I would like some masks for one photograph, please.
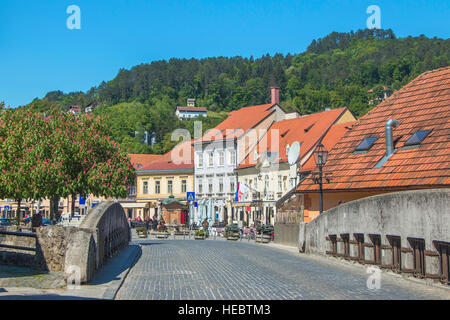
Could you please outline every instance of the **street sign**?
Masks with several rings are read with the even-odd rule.
[[[195,201],[195,192],[187,192],[187,201]]]
[[[4,211],[10,211],[10,206],[4,206]]]
[[[194,207],[198,208],[196,207],[198,207],[198,202],[194,202]]]

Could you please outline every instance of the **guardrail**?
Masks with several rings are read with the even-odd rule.
[[[34,233],[15,232],[9,231],[0,231],[0,235],[10,236],[25,237],[35,238],[37,241],[37,235]],[[19,250],[30,251],[37,252],[37,248],[20,246],[5,244],[0,243],[0,248],[12,249]]]

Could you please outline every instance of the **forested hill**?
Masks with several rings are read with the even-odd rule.
[[[156,131],[159,143],[177,126],[192,126],[185,123],[181,125],[174,117],[173,113],[177,105],[186,105],[186,98],[196,98],[198,106],[206,107],[218,115],[216,119],[210,119],[206,126],[212,126],[223,118],[224,112],[250,105],[266,103],[270,101],[269,86],[279,85],[281,105],[287,110],[296,110],[303,114],[320,111],[327,107],[333,108],[347,106],[358,116],[367,112],[372,105],[370,101],[383,94],[383,86],[395,91],[424,71],[450,65],[450,39],[428,38],[424,36],[417,37],[397,38],[391,30],[361,30],[356,32],[344,33],[334,32],[322,39],[314,40],[304,53],[292,55],[276,54],[272,56],[266,55],[259,58],[223,57],[200,59],[173,59],[138,65],[129,70],[122,69],[112,81],[104,82],[85,93],[81,92],[66,94],[59,91],[49,92],[44,99],[36,99],[31,103],[37,110],[45,110],[52,106],[67,108],[71,105],[85,106],[94,101],[103,104],[96,112],[109,114],[116,140],[136,152],[162,152],[171,147],[170,143],[161,144],[154,150],[139,145],[134,138],[135,130]],[[122,123],[127,125],[121,128],[115,127]]]

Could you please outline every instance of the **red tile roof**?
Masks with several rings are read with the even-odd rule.
[[[145,166],[137,171],[152,170],[156,171],[161,170],[194,170],[194,154],[193,141],[188,141],[179,144],[170,151],[164,155],[162,155],[160,159]]]
[[[332,150],[333,148],[346,133],[351,130],[352,126],[355,122],[347,122],[349,123],[334,124],[326,134],[324,138],[323,138],[321,142],[328,151]],[[301,172],[311,171],[315,169],[316,165],[314,157],[312,156],[307,160],[299,170]]]
[[[274,112],[273,104],[266,104],[254,106],[246,107],[230,112],[228,118],[202,137],[200,141],[212,141],[216,140],[238,138],[244,134],[248,130],[254,127]]]
[[[287,144],[291,145],[297,140],[301,145],[299,159],[302,159],[318,142],[326,133],[330,128],[347,110],[347,108],[340,108],[304,116],[297,118],[274,122],[267,132],[265,137],[259,142],[256,148],[259,155],[265,152],[278,152],[278,163],[287,162],[286,148]],[[238,167],[240,169],[251,167],[256,165],[254,158],[254,151],[251,151]]]
[[[139,169],[145,166],[146,166],[155,161],[162,159],[163,155],[145,154],[128,154],[129,158],[130,156],[130,161],[134,168],[138,170]]]
[[[178,106],[177,109],[178,111],[191,112],[207,112],[207,108],[201,107],[194,107]]]
[[[421,75],[380,104],[356,122],[353,127],[335,146],[330,152],[327,162],[323,169],[331,179],[330,183],[324,184],[324,190],[335,191],[390,190],[396,190],[444,187],[450,187],[450,67],[444,67]],[[381,168],[373,168],[385,156],[385,123],[392,118],[398,120],[401,124],[393,130],[393,140],[399,139],[395,145],[396,151],[384,164]],[[431,133],[422,141],[419,148],[403,148],[405,143],[416,131],[430,129]],[[367,153],[354,154],[354,150],[363,139],[372,136],[380,137]],[[310,179],[305,179],[297,190],[303,192],[317,192],[318,186]]]

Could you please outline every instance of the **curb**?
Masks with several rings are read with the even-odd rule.
[[[130,252],[122,265],[122,266],[127,270],[122,273],[123,275],[119,281],[118,279],[118,284],[111,287],[107,288],[103,295],[102,299],[109,300],[114,300],[118,292],[122,286],[126,278],[136,261],[138,256],[139,248],[142,247],[138,244],[137,243],[134,249],[130,250]]]

